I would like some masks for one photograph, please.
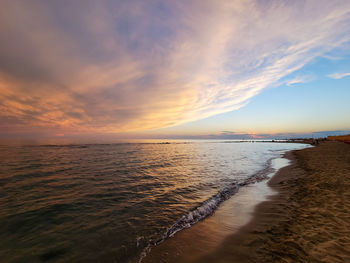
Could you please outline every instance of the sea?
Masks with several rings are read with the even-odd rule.
[[[151,249],[181,231],[212,215],[222,202],[234,196],[240,188],[264,179],[271,170],[272,159],[281,158],[286,151],[304,148],[308,145],[295,143],[252,141],[156,141],[103,144],[40,144],[0,145],[0,262],[140,262]]]

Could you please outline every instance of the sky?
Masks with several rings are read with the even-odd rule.
[[[0,8],[0,138],[19,137],[75,137],[103,136],[107,138],[251,138],[306,136],[318,134],[350,133],[350,0],[309,0],[293,1],[241,0],[232,1],[196,0],[163,1],[69,0],[1,0]]]

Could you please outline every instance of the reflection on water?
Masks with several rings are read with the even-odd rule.
[[[173,143],[169,144],[147,143],[90,145],[0,146],[0,239],[0,252],[3,262],[36,262],[52,260],[58,262],[74,261],[79,262],[118,262],[137,261],[145,247],[162,239],[172,225],[198,207],[206,215],[212,212],[201,208],[217,195],[239,184],[266,167],[268,159],[278,157],[283,150],[301,148],[305,146],[296,144],[260,143]]]
[[[190,228],[182,232],[151,250],[142,262],[147,263],[155,262],[160,263],[167,263],[182,262],[180,263],[206,262],[203,257],[221,246],[222,242],[245,225],[252,219],[254,210],[257,204],[267,200],[271,196],[277,192],[267,185],[267,180],[259,182],[252,184],[246,187],[241,188],[235,196],[222,204],[215,212],[214,216],[209,217]],[[266,176],[271,177],[281,168],[289,164],[289,159],[277,158],[272,160],[270,173]]]

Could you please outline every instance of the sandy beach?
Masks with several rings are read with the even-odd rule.
[[[197,248],[206,243],[200,241],[195,252],[196,256],[173,256],[172,249],[176,251],[176,241],[165,242],[145,259],[145,262],[151,262],[155,259],[165,262],[298,262],[350,262],[350,145],[339,142],[322,142],[319,146],[287,153],[286,157],[291,160],[291,165],[281,169],[267,184],[272,190],[278,192],[256,206],[249,223],[240,228],[232,234],[227,235],[223,240],[217,240],[216,248],[211,250]],[[181,232],[182,236],[173,238],[186,240],[186,231],[193,237],[193,231],[201,232],[205,229],[209,229],[212,224],[207,218],[199,224],[202,224]],[[202,237],[202,239],[215,240],[212,236]],[[181,252],[191,254],[190,248]],[[171,259],[164,259],[168,255],[172,255]],[[221,217],[215,213],[212,217]]]

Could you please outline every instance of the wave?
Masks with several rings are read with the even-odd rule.
[[[152,247],[158,245],[164,241],[168,238],[174,236],[178,232],[184,229],[188,228],[209,216],[213,214],[220,204],[228,199],[238,192],[240,187],[255,183],[269,178],[269,174],[275,172],[271,165],[273,159],[277,158],[275,157],[268,160],[264,168],[255,174],[247,178],[243,181],[239,183],[233,183],[227,186],[216,194],[211,197],[179,219],[170,227],[166,231],[160,238],[150,241],[148,245],[144,249],[141,254],[138,262],[140,263],[145,256],[149,253]],[[139,245],[139,240],[137,240],[137,244]]]

